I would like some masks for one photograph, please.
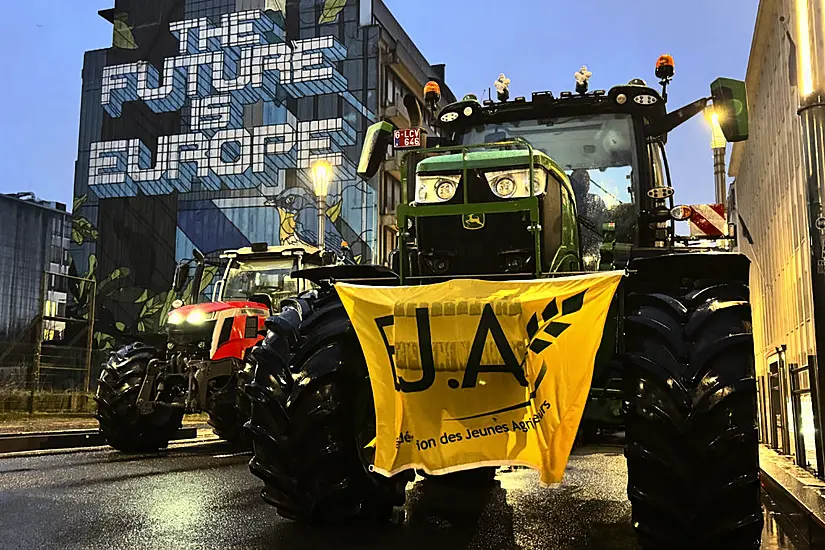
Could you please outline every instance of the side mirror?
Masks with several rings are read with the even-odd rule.
[[[718,115],[719,123],[727,141],[732,142],[744,141],[748,139],[749,132],[748,123],[748,102],[745,82],[726,78],[718,78],[711,84],[711,88],[714,110]]]
[[[181,262],[176,268],[173,280],[173,289],[175,293],[179,293],[183,291],[184,288],[189,277],[190,267],[189,263]]]
[[[386,157],[386,151],[392,138],[393,130],[393,126],[389,122],[383,121],[371,125],[367,129],[357,171],[357,174],[364,179],[372,178],[379,170]]]

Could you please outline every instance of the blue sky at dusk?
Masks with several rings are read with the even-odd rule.
[[[459,0],[384,0],[430,62],[446,64],[447,83],[457,95],[485,93],[501,71],[511,79],[512,96],[526,95],[538,90],[564,91],[574,89],[574,72],[584,63],[592,72],[591,89],[606,89],[637,77],[654,83],[653,66],[660,53],[671,53],[676,61],[676,77],[670,89],[669,105],[672,110],[709,93],[709,83],[717,76],[744,78],[758,1],[754,0],[704,0],[663,2],[659,0],[550,2],[546,0],[513,0],[506,2]],[[113,6],[113,1],[87,0],[42,0],[38,2],[13,2],[4,7],[4,17],[0,19],[0,48],[4,53],[4,85],[0,89],[0,103],[4,108],[3,127],[0,136],[0,192],[33,191],[45,199],[71,204],[74,164],[76,160],[83,51],[106,47],[111,43],[112,26],[98,16],[97,10]],[[700,116],[671,133],[668,150],[679,203],[711,202],[713,198],[713,177],[709,127]]]

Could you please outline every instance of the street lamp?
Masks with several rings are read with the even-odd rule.
[[[314,191],[318,201],[319,222],[318,223],[318,236],[317,243],[319,248],[323,251],[324,245],[325,229],[326,225],[325,214],[326,199],[328,194],[330,181],[332,173],[332,167],[330,163],[324,160],[317,160],[311,164],[311,169]]]

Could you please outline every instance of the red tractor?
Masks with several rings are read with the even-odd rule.
[[[281,300],[307,290],[310,282],[292,277],[293,271],[334,262],[317,248],[306,246],[287,246],[271,247],[262,242],[249,247],[223,253],[219,265],[225,264],[223,275],[214,287],[212,302],[199,303],[196,296],[189,305],[179,299],[174,302],[163,334],[151,345],[152,338],[145,338],[123,347],[111,354],[100,375],[96,398],[100,428],[108,444],[121,451],[135,452],[154,451],[165,447],[179,428],[184,414],[206,411],[215,434],[234,443],[244,443],[243,425],[246,420],[239,381],[245,377],[244,365],[247,354],[262,337],[264,322],[279,305]],[[175,272],[174,289],[179,296],[188,281],[192,261],[183,261]],[[200,288],[205,266],[210,262],[195,250],[195,271],[191,278],[191,288]]]

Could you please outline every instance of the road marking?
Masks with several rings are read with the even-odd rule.
[[[241,452],[225,454],[213,455],[213,458],[226,458],[242,456],[251,456],[252,454],[251,452],[245,451],[246,452]]]

